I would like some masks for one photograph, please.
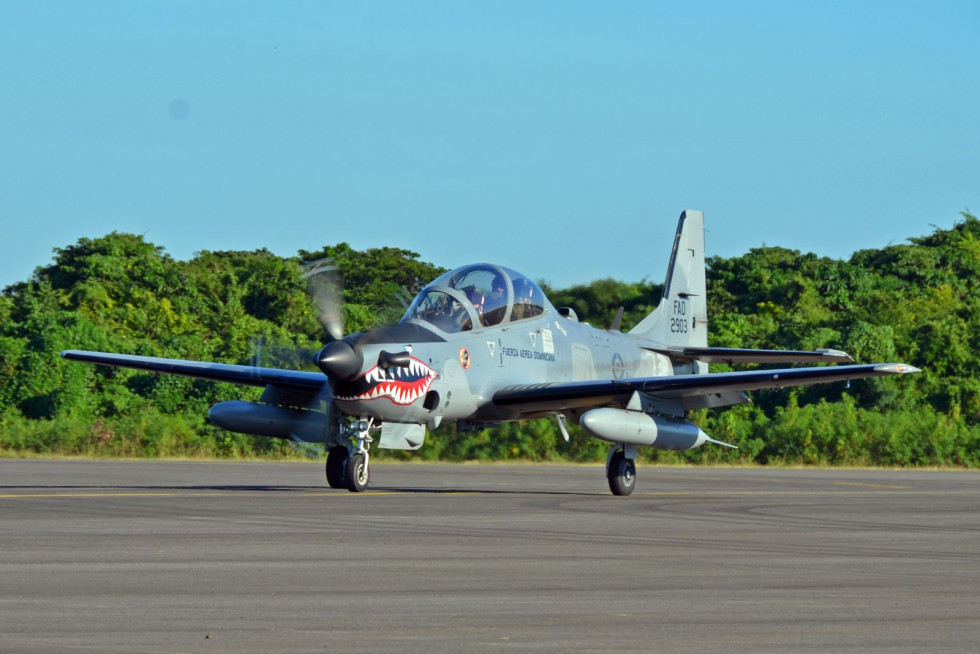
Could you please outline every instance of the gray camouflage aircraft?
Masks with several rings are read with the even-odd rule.
[[[635,487],[637,446],[643,445],[668,450],[687,450],[707,443],[735,447],[711,438],[684,416],[688,410],[747,403],[746,391],[918,372],[917,368],[899,363],[805,367],[708,373],[709,363],[854,363],[849,355],[838,350],[784,351],[708,347],[703,214],[689,209],[680,216],[661,300],[657,308],[627,333],[619,332],[619,316],[608,331],[579,322],[573,310],[554,308],[531,279],[509,268],[488,264],[467,265],[441,275],[418,294],[399,323],[345,336],[336,324],[327,326],[333,338],[315,356],[316,372],[71,350],[60,353],[66,359],[266,388],[258,402],[226,401],[211,407],[209,419],[220,427],[241,433],[322,443],[327,450],[326,475],[329,486],[359,492],[369,485],[369,447],[415,450],[423,445],[427,429],[434,429],[444,420],[455,421],[459,430],[479,430],[509,421],[553,416],[566,440],[568,419],[593,436],[610,443],[605,472],[612,494],[629,495]]]

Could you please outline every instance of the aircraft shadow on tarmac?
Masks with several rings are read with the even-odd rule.
[[[326,495],[352,495],[346,490],[326,488],[322,486],[248,485],[235,484],[229,485],[212,484],[206,485],[115,485],[93,484],[55,485],[45,484],[29,485],[0,485],[0,491],[38,491],[42,490],[59,491],[97,492],[102,491],[109,493],[142,492],[289,492],[315,493]],[[433,488],[390,486],[372,486],[364,495],[383,493],[430,495],[501,495],[588,496],[605,495],[605,493],[593,493],[578,491],[459,488]]]
[[[116,485],[94,484],[84,485],[80,484],[66,485],[36,484],[22,484],[18,485],[0,485],[0,491],[12,490],[95,491],[203,491],[298,491],[308,492],[324,489],[318,486],[249,485]]]

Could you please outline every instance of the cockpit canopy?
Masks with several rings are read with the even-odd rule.
[[[427,323],[446,333],[454,333],[498,325],[539,316],[553,309],[541,290],[532,280],[513,270],[489,264],[473,264],[447,272],[426,286],[415,299],[401,321],[415,320]]]

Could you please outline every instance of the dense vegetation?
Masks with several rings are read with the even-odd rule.
[[[259,390],[65,362],[56,355],[68,348],[303,368],[325,338],[303,270],[328,259],[343,283],[347,332],[398,319],[407,299],[443,270],[406,250],[387,248],[358,252],[344,243],[285,259],[268,252],[202,252],[189,261],[177,261],[138,235],[114,233],[55,250],[54,261],[0,294],[0,452],[138,456],[290,456],[290,443],[231,434],[208,425],[205,416],[212,403],[233,398],[257,399]],[[757,248],[738,258],[710,258],[708,275],[712,346],[845,349],[860,362],[906,361],[925,370],[915,376],[754,393],[753,403],[722,411],[698,411],[693,417],[711,436],[740,445],[736,452],[708,446],[688,453],[642,452],[649,460],[676,461],[977,466],[980,457],[980,221],[967,213],[955,227],[878,250],[857,251],[847,262],[776,247]],[[435,431],[417,454],[389,453],[385,456],[456,460],[469,459],[594,460],[603,457],[606,445],[577,431],[566,445],[551,422],[539,421],[460,435],[450,426]],[[659,300],[660,285],[602,279],[585,286],[546,290],[556,306],[572,306],[582,319],[599,326],[610,325],[619,306],[625,307],[624,331],[650,311]]]

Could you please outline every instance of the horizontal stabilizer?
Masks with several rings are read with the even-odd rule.
[[[725,363],[729,364],[760,363],[853,363],[853,358],[843,351],[831,349],[820,349],[811,351],[793,350],[767,350],[713,347],[670,347],[660,348],[643,346],[642,348],[675,358],[695,359],[708,363]]]

